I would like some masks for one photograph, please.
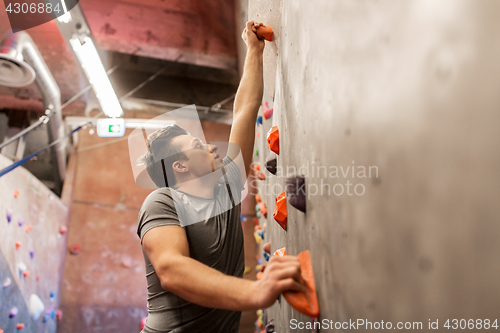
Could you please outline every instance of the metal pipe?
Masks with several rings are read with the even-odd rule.
[[[50,144],[55,141],[64,136],[65,133],[63,124],[61,108],[61,95],[60,90],[45,62],[29,34],[23,31],[14,33],[10,31],[5,36],[0,44],[0,58],[12,60],[13,58],[18,60],[17,66],[25,66],[26,63],[30,65],[36,74],[35,82],[43,98],[45,108],[51,111],[55,112],[52,116],[47,124]],[[66,166],[66,159],[65,142],[62,140],[52,147],[51,152],[54,161],[56,192],[60,191],[62,182],[65,178]]]

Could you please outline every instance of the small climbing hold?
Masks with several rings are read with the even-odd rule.
[[[268,106],[268,102],[266,101],[263,105],[263,116],[266,120],[273,116],[273,109],[270,109]]]
[[[258,233],[257,232],[256,230],[254,233],[254,238],[256,243],[259,244],[261,243],[262,239]]]
[[[4,289],[10,286],[11,284],[11,279],[7,277],[4,282],[2,286],[2,289]]]
[[[263,121],[263,120],[262,116],[258,116],[256,122],[257,126],[260,125],[262,125]]]
[[[32,259],[34,258],[34,250],[30,250],[29,252],[31,260]]]
[[[259,207],[259,209],[262,214],[265,217],[263,218],[267,218],[267,207],[265,203],[264,202],[260,202],[257,204]]]
[[[276,202],[274,211],[273,216],[274,218],[281,227],[286,231],[287,229],[287,214],[286,197],[285,192],[283,192],[278,196],[275,198]]]
[[[307,211],[306,210],[306,204],[305,181],[305,176],[301,175],[292,174],[287,176],[285,180],[285,190],[288,202],[290,203],[290,205],[303,212]]]
[[[76,255],[80,252],[81,248],[82,247],[78,244],[73,244],[70,248],[70,253],[74,255]]]
[[[27,225],[25,228],[26,233],[29,233],[32,229],[33,228],[32,225]]]
[[[27,278],[30,276],[30,272],[27,270],[23,272],[23,276]]]
[[[13,309],[12,307],[9,313],[9,318],[14,318],[18,313],[18,308],[14,306]]]
[[[261,202],[262,200],[262,196],[260,195],[255,195],[255,198],[256,202]]]
[[[270,254],[271,250],[271,243],[269,242],[263,245],[263,251],[269,254]]]
[[[14,190],[13,194],[16,199],[19,195],[20,193],[18,190]]]
[[[39,281],[39,276],[37,274],[35,278],[36,278],[36,281]]]
[[[48,313],[44,314],[44,316],[42,322],[44,323],[48,322],[50,318],[50,314]]]
[[[66,226],[61,226],[59,229],[59,234],[63,235],[67,233],[68,230]]]
[[[6,214],[7,222],[10,223],[12,219],[12,210],[8,209],[6,209]]]
[[[265,329],[265,333],[274,333],[275,331],[274,319],[272,319],[266,324]]]
[[[258,217],[254,217],[253,219],[254,223],[254,225],[258,225],[259,223],[259,218]]]
[[[30,297],[29,308],[29,312],[34,321],[37,321],[38,319],[45,309],[45,307],[42,301],[38,295],[34,294],[33,293]]]
[[[265,180],[266,178],[265,173],[262,172],[257,176],[259,180]]]
[[[51,318],[54,319],[55,319],[56,315],[56,312],[54,308],[51,312]]]
[[[305,292],[289,291],[283,292],[284,297],[291,306],[301,313],[313,318],[317,318],[319,315],[319,308],[316,291],[312,267],[310,259],[310,255],[308,250],[307,250],[297,255],[301,268],[301,275],[304,281]]]
[[[121,263],[123,267],[128,268],[132,267],[131,266],[131,263],[129,261],[125,260],[124,259]]]
[[[264,230],[260,229],[262,230],[257,230],[258,235],[260,236],[263,241],[265,239],[264,234]]]
[[[56,321],[59,322],[62,318],[63,315],[62,310],[58,309],[57,311],[56,309]]]
[[[262,213],[259,211],[261,210],[257,211],[256,212],[256,216],[257,218],[261,218],[262,217]]]
[[[23,262],[21,262],[17,264],[17,269],[20,275],[22,275],[27,269],[27,267],[25,263]]]
[[[24,222],[24,219],[23,218],[19,218],[18,223],[19,227],[23,226]]]
[[[244,274],[247,274],[251,272],[251,268],[252,267],[246,266],[245,265]]]
[[[258,130],[256,133],[257,138],[260,138],[260,133]]]
[[[263,256],[266,261],[269,261],[270,256],[267,252],[263,251]]]
[[[259,156],[259,152],[257,148],[255,151],[255,155],[258,156]]]
[[[147,317],[143,317],[141,320],[141,330],[143,330],[146,324]]]
[[[262,278],[263,272],[258,272],[256,275],[257,280],[260,280]]]
[[[253,164],[253,166],[252,166],[254,170],[259,171],[261,169],[260,164]]]
[[[256,29],[256,33],[259,38],[264,39],[268,41],[272,41],[273,31],[271,27],[263,25],[264,26],[260,26]]]
[[[271,174],[276,175],[277,171],[277,155],[273,152],[271,152],[266,158],[266,168]]]
[[[269,130],[268,134],[267,139],[269,149],[278,155],[279,155],[279,131],[278,126],[274,126]]]
[[[55,293],[56,292],[52,291],[51,290],[49,298],[51,302],[54,302],[55,298]]]
[[[22,245],[21,242],[17,241],[16,240],[15,245],[17,251],[21,246]]]
[[[16,326],[17,330],[19,330],[23,329],[25,325],[23,324],[25,323],[18,323]]]
[[[246,216],[242,215],[241,214],[240,219],[242,222],[246,222],[247,220]]]
[[[273,256],[281,256],[281,257],[286,255],[286,247],[282,247],[284,248],[281,248],[277,250],[273,253]]]

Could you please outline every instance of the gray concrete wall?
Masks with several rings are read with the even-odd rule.
[[[260,153],[256,160],[262,163],[269,150],[264,143],[267,131],[273,124],[280,128],[280,153],[278,164],[287,173],[286,167],[308,167],[307,184],[309,195],[306,215],[288,205],[288,232],[283,231],[272,218],[274,199],[284,188],[284,178],[269,175],[259,186],[261,190],[277,185],[264,196],[268,206],[266,241],[272,241],[272,251],[286,245],[289,255],[310,249],[320,305],[320,320],[345,321],[363,319],[373,322],[422,322],[425,331],[429,321],[439,320],[439,331],[448,331],[442,326],[447,319],[496,319],[500,305],[499,235],[500,135],[498,128],[500,121],[500,47],[498,41],[500,1],[453,0],[311,1],[283,0],[276,45],[277,55],[267,54],[264,61],[278,64],[275,78],[266,77],[265,86],[275,86],[274,117],[257,128],[261,135],[256,141]],[[310,321],[283,301],[269,308],[269,318],[275,318],[277,332],[307,332],[311,330],[290,329],[289,320]],[[274,19],[263,14],[268,10],[279,8],[281,1],[250,0],[249,19]],[[357,173],[366,168],[366,177]],[[360,194],[354,195],[354,184]]]

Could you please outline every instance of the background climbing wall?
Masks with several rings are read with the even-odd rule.
[[[249,0],[249,19],[276,22],[279,15],[280,26],[274,26],[275,42],[266,44],[266,49],[277,49],[277,55],[266,53],[265,62],[277,64],[275,78],[265,75],[266,88],[275,85],[274,116],[257,127],[261,135],[256,140],[259,155],[255,159],[262,164],[269,150],[265,145],[266,131],[274,124],[280,129],[280,149],[277,178],[266,172],[267,179],[258,183],[268,210],[266,240],[272,243],[272,251],[286,245],[288,255],[310,250],[320,306],[320,318],[340,322],[360,319],[389,322],[422,322],[425,330],[428,320],[439,320],[441,332],[446,319],[496,319],[500,305],[498,258],[500,251],[500,209],[497,202],[500,193],[499,122],[500,47],[498,41],[500,2],[494,1],[453,0],[313,1],[265,1]],[[301,213],[288,204],[288,231],[282,230],[272,217],[275,197],[284,190],[284,175],[295,170],[306,175],[307,213]],[[290,320],[311,321],[293,309],[283,299],[268,310],[269,318],[275,319],[277,332],[310,332],[290,327]]]
[[[0,291],[0,329],[6,332],[15,332],[17,324],[24,324],[23,332],[41,332],[54,333],[56,329],[56,322],[52,312],[58,308],[59,300],[59,294],[66,241],[66,236],[59,234],[60,227],[68,225],[68,207],[44,185],[24,168],[20,167],[0,179],[0,210],[2,214],[0,225],[0,283],[3,287]],[[32,294],[38,295],[44,305],[45,309],[39,318],[35,321],[30,318],[29,309],[30,299]],[[0,154],[0,170],[12,163],[9,159]],[[9,313],[13,307],[17,307],[18,315],[9,319]],[[30,275],[23,276],[25,269]],[[21,246],[16,250],[16,242]],[[43,322],[46,315],[50,318]],[[22,264],[26,265],[21,272]],[[8,286],[7,280],[12,281]]]

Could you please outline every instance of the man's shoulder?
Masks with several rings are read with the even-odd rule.
[[[166,187],[162,187],[155,190],[148,195],[142,204],[141,211],[144,210],[149,209],[158,205],[163,205],[174,206],[174,197],[170,188]]]

